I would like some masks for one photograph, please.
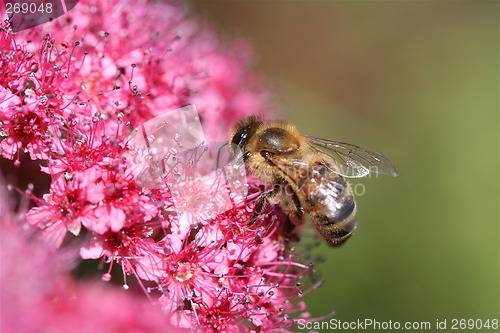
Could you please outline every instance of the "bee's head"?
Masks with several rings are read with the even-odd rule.
[[[252,136],[256,131],[258,127],[263,123],[254,116],[252,115],[241,120],[234,128],[232,132],[231,137],[230,143],[232,147],[233,152],[238,149],[245,151],[249,141]]]

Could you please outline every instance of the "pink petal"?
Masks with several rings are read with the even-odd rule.
[[[102,246],[102,242],[95,237],[88,242],[80,249],[80,256],[84,259],[97,259],[103,256],[105,252]]]

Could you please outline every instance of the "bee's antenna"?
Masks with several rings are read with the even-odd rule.
[[[221,149],[229,144],[229,142],[225,142],[224,144],[219,147],[216,160],[216,171],[219,170],[219,164]]]
[[[224,165],[221,169],[219,163],[221,157],[221,153],[222,149],[228,145],[229,145],[229,142],[225,142],[225,143],[221,145],[218,149],[216,160],[216,168],[215,170],[218,175],[220,171],[221,172],[222,172],[225,184],[228,191],[230,190],[230,186],[229,182],[228,177],[224,168]],[[232,206],[235,207],[235,202],[234,202],[232,197],[231,197],[230,193],[228,193]]]

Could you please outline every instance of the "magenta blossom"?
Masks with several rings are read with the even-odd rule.
[[[81,286],[69,278],[70,265],[60,265],[61,253],[78,253],[81,259],[99,259],[105,268],[101,279],[111,281],[117,264],[123,272],[124,288],[134,295],[131,302],[117,291],[103,292],[99,307],[117,327],[103,325],[104,331],[122,331],[121,327],[132,327],[131,331],[155,331],[163,319],[175,328],[218,332],[285,331],[294,324],[294,318],[306,316],[303,303],[297,303],[305,291],[315,289],[308,276],[314,273],[310,267],[299,263],[290,245],[293,232],[287,214],[277,206],[271,207],[250,226],[249,222],[255,201],[262,189],[256,181],[245,175],[243,166],[219,153],[220,144],[209,143],[227,141],[231,126],[248,114],[265,112],[268,99],[265,89],[249,69],[250,53],[248,47],[240,42],[227,47],[202,23],[186,17],[187,11],[177,4],[142,1],[82,1],[67,14],[39,27],[14,34],[6,22],[0,28],[0,128],[3,138],[0,142],[1,163],[23,170],[31,163],[39,166],[41,175],[49,175],[50,181],[42,197],[36,197],[31,188],[23,193],[35,203],[15,224],[27,223],[38,228],[42,241],[33,242],[27,249],[42,247],[49,259],[45,265],[58,269],[37,277],[37,282],[49,281],[39,298],[32,298],[12,309],[29,313],[37,307],[48,308],[32,319],[48,331],[70,331],[95,313],[82,311],[71,312],[44,305],[54,289],[65,292],[55,293],[59,304],[72,308],[71,299],[76,294],[87,310],[101,287]],[[138,295],[162,313],[162,319],[148,328],[133,312],[145,312],[145,318],[156,318],[156,312],[143,309],[143,302],[132,304]],[[2,276],[2,287],[32,282],[19,274],[12,278],[7,273]],[[11,238],[19,244],[2,249],[2,256],[13,256],[16,248],[32,238]],[[2,307],[9,306],[15,298],[2,297]],[[56,252],[47,254],[46,243]],[[110,315],[116,308],[123,316]],[[16,323],[11,321],[9,329],[16,329]],[[65,325],[53,326],[58,319]],[[54,284],[61,278],[63,287]]]
[[[170,325],[167,316],[139,293],[125,293],[119,288],[97,282],[76,283],[68,274],[75,264],[75,250],[68,249],[56,251],[40,240],[35,229],[28,226],[23,217],[14,215],[4,191],[6,185],[1,181],[2,187],[0,191],[0,210],[2,217],[0,228],[0,260],[2,264],[0,271],[0,332],[7,332],[139,332],[182,332],[179,328]]]

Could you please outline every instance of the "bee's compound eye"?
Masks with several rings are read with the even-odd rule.
[[[245,146],[248,141],[249,137],[249,131],[251,127],[250,124],[249,126],[245,126],[239,129],[234,135],[231,141],[232,144],[241,147]]]

